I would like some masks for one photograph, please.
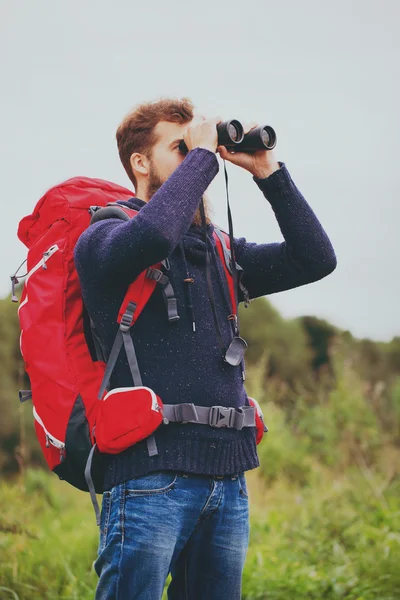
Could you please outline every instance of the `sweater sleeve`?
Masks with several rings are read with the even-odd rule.
[[[331,273],[336,267],[337,262],[333,247],[325,231],[311,208],[292,180],[284,162],[279,162],[280,168],[265,179],[259,179],[253,176],[253,179],[270,203],[285,241],[281,243],[271,243],[259,244],[247,241],[244,237],[235,239],[234,244],[236,260],[244,271],[242,282],[247,289],[251,299],[301,286],[321,279]],[[243,301],[243,294],[239,290],[239,301]]]
[[[190,151],[179,166],[132,220],[124,221],[114,218],[99,221],[88,227],[80,236],[75,247],[74,258],[79,277],[89,281],[97,287],[104,288],[117,281],[119,285],[129,285],[143,270],[167,257],[177,245],[181,237],[190,227],[195,213],[204,193],[220,169],[216,154],[207,149],[199,147]]]

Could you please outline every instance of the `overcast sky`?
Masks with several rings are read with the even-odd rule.
[[[400,221],[399,78],[400,63],[399,2],[395,0],[285,1],[226,2],[222,1],[182,2],[86,1],[0,0],[1,120],[0,152],[3,215],[0,221],[0,296],[9,293],[9,276],[26,256],[26,249],[16,236],[19,219],[31,212],[38,199],[50,187],[72,176],[83,175],[108,179],[131,188],[116,150],[115,130],[123,116],[138,102],[155,100],[162,96],[191,97],[199,114],[271,124],[278,135],[276,157],[285,163],[294,181],[316,213],[334,244],[338,259],[337,271],[320,282],[269,297],[286,318],[313,313],[360,337],[387,340],[400,333],[400,301],[398,231]],[[260,243],[283,240],[270,205],[247,172],[227,162],[235,236]],[[222,160],[220,171],[208,190],[213,209],[212,219],[221,226],[226,226],[226,198]]]

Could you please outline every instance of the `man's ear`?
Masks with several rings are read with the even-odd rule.
[[[150,170],[150,163],[148,159],[145,155],[138,153],[133,153],[130,157],[130,163],[133,173],[138,173],[143,176],[149,175]]]

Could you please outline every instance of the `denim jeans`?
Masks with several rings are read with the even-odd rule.
[[[221,477],[186,473],[174,471],[158,471],[128,480],[103,493],[100,529],[100,542],[94,568],[99,577],[95,600],[160,600],[169,572],[171,580],[168,589],[168,600],[240,600],[242,576],[249,540],[249,503],[244,472]]]

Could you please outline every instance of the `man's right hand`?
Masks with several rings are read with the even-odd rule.
[[[193,119],[188,126],[183,136],[183,139],[189,151],[197,147],[205,148],[215,153],[218,145],[218,139],[217,124],[222,122],[221,116],[207,119],[203,116],[201,116]]]

